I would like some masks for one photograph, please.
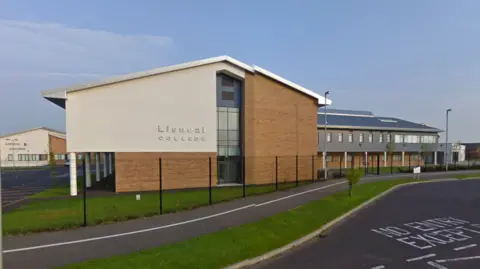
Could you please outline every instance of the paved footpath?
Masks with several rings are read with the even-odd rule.
[[[464,180],[462,181],[447,181],[403,187],[386,196],[333,229],[326,237],[315,240],[297,248],[281,256],[252,267],[259,269],[288,269],[292,268],[311,269],[323,268],[348,269],[401,269],[405,268],[420,269],[480,269],[480,180]]]
[[[143,219],[71,230],[22,236],[4,237],[4,260],[5,268],[51,268],[96,258],[100,258],[129,253],[187,239],[214,232],[230,227],[249,223],[288,210],[347,188],[345,180],[333,180],[326,182],[321,182],[283,191],[258,196],[254,196],[188,211]],[[425,174],[423,179],[446,178],[459,173],[467,173],[466,171]],[[361,182],[370,182],[394,178],[411,177],[411,175],[392,175],[394,176],[372,177],[366,178]]]

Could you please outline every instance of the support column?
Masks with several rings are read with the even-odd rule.
[[[108,157],[107,153],[103,153],[104,158],[103,163],[103,175],[105,179],[108,175],[108,169],[107,165],[108,161]]]
[[[96,169],[96,181],[99,182],[101,178],[100,163],[100,153],[96,152],[98,153],[95,153]]]
[[[406,166],[405,165],[405,152],[402,152],[402,167]]]
[[[344,168],[348,168],[348,154],[346,151],[344,154]]]
[[[368,167],[368,152],[365,152],[365,162],[364,166]]]
[[[438,158],[437,153],[439,152],[435,151],[434,154],[434,165],[437,165],[438,164],[437,159]]]
[[[112,153],[108,153],[109,159],[108,157],[109,164],[108,162],[109,168],[109,173],[108,173],[109,175],[113,174],[113,168],[112,170],[113,164],[113,155]]]
[[[70,182],[70,195],[73,196],[77,196],[77,174],[76,157],[76,153],[71,153],[69,154],[70,158]]]
[[[384,161],[383,164],[384,162],[384,167],[387,167],[387,152],[384,152]]]
[[[87,187],[91,187],[92,185],[91,179],[90,162],[90,153],[84,153],[85,163],[85,171],[86,175],[84,175],[84,179],[86,180],[86,185]]]

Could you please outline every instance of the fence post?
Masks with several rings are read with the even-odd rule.
[[[314,156],[313,154],[311,158],[312,162],[312,183],[314,183],[315,175],[315,171],[314,173],[315,168],[314,161]]]
[[[159,207],[160,213],[162,216],[163,212],[163,189],[162,170],[162,158],[159,158]]]
[[[411,153],[409,153],[409,171],[410,173],[411,165]]]
[[[86,227],[87,225],[87,212],[86,193],[86,167],[85,158],[82,158],[82,162],[83,178],[83,216],[83,226]]]
[[[298,171],[298,155],[296,155],[296,186],[300,185],[299,184]]]
[[[245,180],[246,182],[245,169],[245,156],[242,156],[242,186],[243,197],[246,197],[246,184]]]
[[[391,167],[390,171],[391,169],[391,174],[393,174],[393,155],[394,157],[393,153],[390,158],[390,169]]]
[[[211,166],[212,164],[212,160],[210,156],[209,158],[209,204],[212,205],[212,170]]]
[[[343,159],[343,155],[340,155],[340,170],[339,168],[340,172],[340,178],[342,175],[342,167]]]
[[[278,156],[275,156],[275,187],[278,192]]]
[[[377,175],[380,175],[380,154],[377,154]]]

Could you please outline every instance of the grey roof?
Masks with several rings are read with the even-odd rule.
[[[369,111],[349,110],[339,109],[334,109],[328,108],[327,110],[327,114],[337,114],[354,115],[358,115],[371,116],[375,115],[371,112]],[[319,113],[324,113],[325,110],[320,108]]]
[[[65,132],[50,128],[44,127],[36,127],[38,128],[34,128],[17,132],[8,134],[6,135],[0,136],[0,138],[8,137],[10,136],[17,135],[19,134],[28,132],[42,129],[50,132],[57,133],[65,135]]]
[[[330,115],[327,111],[327,128],[350,129],[357,129],[380,130],[403,131],[435,132],[442,132],[442,130],[426,125],[391,117],[380,117],[371,115],[359,116],[357,113],[356,116],[350,115]],[[325,117],[321,110],[319,110],[317,121],[318,127],[324,126]]]

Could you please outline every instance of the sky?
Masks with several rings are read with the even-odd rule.
[[[40,96],[41,91],[78,83],[98,80],[105,77],[222,55],[228,55],[245,63],[260,66],[320,94],[327,90],[331,92],[332,108],[362,110],[369,110],[380,116],[392,116],[445,129],[445,109],[451,108],[449,134],[451,141],[480,142],[480,121],[478,117],[480,94],[480,0],[408,0],[386,1],[382,0],[294,1],[269,0],[259,1],[234,1],[86,0],[0,0],[0,133],[3,134],[41,126],[65,130],[65,111]]]

